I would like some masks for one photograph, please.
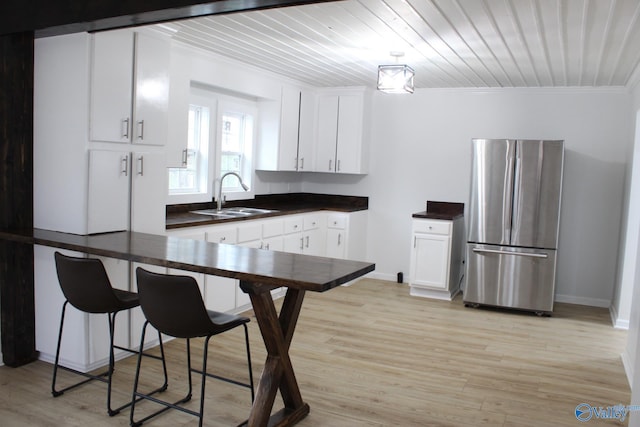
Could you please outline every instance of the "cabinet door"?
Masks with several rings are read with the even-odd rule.
[[[359,173],[361,170],[360,166],[362,139],[362,130],[363,122],[362,118],[363,110],[363,97],[360,95],[340,95],[338,108],[337,131],[336,156],[336,165],[335,170],[339,173]]]
[[[414,233],[413,238],[413,245],[411,253],[410,278],[410,285],[420,285],[432,288],[443,289],[447,289],[448,281],[449,263],[449,259],[451,243],[451,237],[443,235],[420,233]]]
[[[283,236],[283,251],[291,253],[302,253],[304,245],[304,241],[303,234],[300,232],[294,233]]]
[[[88,211],[88,234],[125,230],[129,229],[129,183],[131,170],[130,159],[130,154],[126,152],[95,150],[89,150]]]
[[[327,231],[326,256],[332,258],[344,259],[346,255],[346,233],[344,229],[339,229],[329,228]]]
[[[297,170],[298,164],[298,138],[299,122],[300,100],[300,91],[296,88],[287,86],[283,86],[282,90],[281,103],[280,137],[278,163],[278,170],[285,171],[293,171]]]
[[[228,312],[236,309],[236,289],[238,286],[236,279],[224,277],[207,275],[205,279],[205,304],[208,309],[221,312]],[[234,226],[213,226],[206,233],[207,242],[230,244],[235,244],[237,239],[237,228]]]
[[[132,171],[131,222],[131,230],[141,232],[160,234],[165,234],[165,210],[167,179],[164,154],[160,152],[133,152],[132,157]]]
[[[278,251],[284,251],[284,240],[282,236],[274,236],[276,237],[264,238],[262,244],[263,242],[262,248],[267,250]]]
[[[325,251],[325,242],[323,238],[324,234],[322,229],[315,229],[313,230],[305,231],[303,235],[303,253],[307,255],[323,256]]]
[[[136,33],[135,59],[136,57],[135,75],[134,118],[133,137],[132,142],[140,144],[165,145],[167,140],[168,124],[170,52],[170,46],[167,41],[141,33]]]
[[[338,97],[333,95],[321,95],[318,100],[318,119],[317,124],[318,128],[315,161],[317,172],[335,172],[336,146],[337,137]]]
[[[317,95],[309,91],[302,90],[300,94],[299,126],[298,131],[298,171],[315,171],[315,152],[317,129],[316,123],[317,111],[317,106],[318,102]]]
[[[205,278],[205,304],[207,309],[222,312],[230,312],[236,308],[236,288],[238,287],[237,282],[235,279],[224,277],[207,275]]]
[[[165,147],[167,162],[167,167],[186,167],[189,123],[188,125],[190,84],[189,69],[190,62],[187,55],[180,51],[172,51],[170,59],[170,81],[169,110],[167,128],[168,135]]]
[[[117,30],[113,31],[100,32],[93,34],[93,42],[91,72],[90,138],[94,141],[119,142],[129,142],[131,133],[133,53],[133,32],[129,30]]]

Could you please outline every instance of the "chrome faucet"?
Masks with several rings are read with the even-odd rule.
[[[232,175],[236,176],[239,180],[240,184],[245,191],[249,191],[249,187],[245,184],[244,184],[242,179],[240,175],[235,172],[228,172],[224,174],[223,174],[220,179],[218,195],[217,200],[217,211],[221,211],[222,209],[222,192],[223,182],[224,178],[228,176],[228,175]]]

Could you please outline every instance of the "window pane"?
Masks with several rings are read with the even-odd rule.
[[[207,174],[206,168],[201,165],[200,158],[201,156],[200,147],[206,144],[207,138],[209,131],[209,110],[207,107],[195,105],[189,105],[188,120],[187,151],[186,157],[187,163],[185,168],[169,168],[169,192],[174,194],[179,193],[195,193],[199,192],[200,174]]]
[[[222,119],[221,164],[221,174],[229,172],[236,172],[243,177],[243,152],[245,132],[245,117],[243,114],[227,112],[223,114]],[[224,190],[235,189],[240,190],[240,183],[238,178],[234,176],[229,176],[223,183]]]

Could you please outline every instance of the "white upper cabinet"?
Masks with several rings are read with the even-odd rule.
[[[269,118],[266,124],[270,132],[263,132],[266,138],[260,143],[257,169],[264,170],[291,171],[314,171],[314,150],[316,138],[316,130],[315,123],[317,99],[314,93],[297,87],[284,85],[282,89],[279,114],[267,113]]]
[[[92,38],[91,79],[90,136],[91,140],[96,141],[119,142],[126,143],[130,142],[132,104],[133,38],[133,32],[126,30],[95,33]]]
[[[316,155],[316,171],[321,172],[335,172],[336,156],[338,104],[339,97],[336,95],[320,95],[318,103],[318,118],[317,122],[318,128],[318,133]]]
[[[317,121],[318,131],[318,137],[316,147],[316,172],[326,172],[356,174],[365,174],[368,170],[368,139],[370,95],[366,89],[347,89],[339,91],[327,91],[319,96]]]
[[[316,93],[306,90],[301,90],[300,95],[299,122],[298,126],[297,171],[315,171],[315,149],[317,138],[317,128],[316,123],[318,99]]]
[[[93,37],[91,75],[90,139],[94,141],[114,142],[156,145],[165,145],[167,140],[167,131],[170,78],[170,43],[162,39],[125,29],[121,30],[96,33]]]
[[[287,86],[283,86],[282,90],[281,107],[280,134],[280,140],[278,152],[278,170],[285,171],[296,171],[298,168],[298,143],[299,123],[300,101],[300,91],[296,88]]]

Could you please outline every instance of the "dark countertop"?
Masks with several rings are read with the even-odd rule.
[[[251,215],[246,217],[223,219],[213,219],[209,216],[191,213],[190,210],[215,209],[217,205],[213,202],[192,204],[174,205],[167,206],[166,213],[166,229],[170,229],[226,223],[287,215],[322,210],[327,210],[347,212],[353,212],[368,209],[368,197],[332,195],[308,193],[289,193],[285,194],[257,195],[254,199],[248,200],[230,201],[225,203],[223,207],[248,207],[277,210],[277,212]]]
[[[363,262],[312,256],[249,248],[236,245],[219,244],[196,240],[125,231],[93,235],[77,235],[40,229],[20,231],[0,231],[0,239],[72,250],[95,255],[226,277],[263,285],[271,288],[283,286],[304,290],[323,292],[352,280],[374,270],[375,264]]]
[[[427,209],[428,210],[412,214],[413,218],[431,219],[448,220],[454,220],[464,215],[464,203],[441,202],[431,201],[427,201]]]

